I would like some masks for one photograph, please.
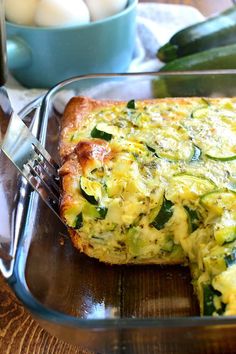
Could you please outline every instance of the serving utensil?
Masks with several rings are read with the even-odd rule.
[[[5,154],[13,163],[19,171],[39,194],[40,196],[46,203],[58,216],[59,208],[59,199],[60,191],[58,173],[59,166],[57,164],[41,144],[34,136],[29,129],[20,118],[12,109],[6,90],[2,86],[0,89],[0,102],[3,100],[9,104],[8,110],[11,111],[11,117],[5,136],[1,145],[1,149]]]
[[[3,113],[7,114],[10,119],[5,136],[2,139],[0,134],[0,147],[7,157],[10,159],[21,174],[25,178],[44,201],[56,214],[60,219],[59,212],[59,202],[60,190],[58,172],[59,167],[58,165],[32,133],[13,109],[6,90],[3,86],[6,81],[7,64],[6,63],[6,48],[5,25],[5,21],[2,1],[0,1],[0,35],[1,33],[0,43],[0,104]]]

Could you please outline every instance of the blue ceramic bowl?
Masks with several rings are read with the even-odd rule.
[[[7,47],[8,65],[11,72],[16,79],[22,84],[27,87],[48,88],[65,79],[73,76],[97,73],[105,73],[126,72],[132,57],[135,41],[135,31],[136,27],[135,20],[136,16],[137,0],[129,0],[126,8],[118,14],[99,21],[77,26],[57,27],[33,27],[17,25],[7,22]]]

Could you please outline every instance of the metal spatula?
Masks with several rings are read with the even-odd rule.
[[[0,103],[3,112],[6,112],[10,119],[6,133],[2,142],[0,134],[0,147],[5,154],[13,163],[45,202],[57,215],[59,218],[59,201],[60,191],[58,173],[59,166],[57,164],[37,139],[36,139],[28,128],[20,118],[13,110],[6,90],[3,86],[5,84],[7,68],[6,61],[6,49],[5,26],[5,21],[2,0],[0,3],[0,29],[1,33],[0,44]]]

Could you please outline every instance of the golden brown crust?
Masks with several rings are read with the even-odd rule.
[[[65,110],[62,118],[61,127],[61,133],[59,149],[61,159],[64,160],[66,156],[70,154],[74,149],[74,145],[70,143],[66,142],[67,133],[73,129],[79,130],[82,122],[84,122],[88,114],[89,113],[101,108],[106,107],[113,104],[119,104],[118,102],[106,101],[98,101],[84,97],[73,97],[69,102]]]
[[[75,152],[77,156],[78,162],[79,163],[81,167],[83,172],[84,172],[89,169],[91,170],[95,168],[97,161],[99,161],[103,164],[104,163],[112,157],[111,150],[107,142],[103,140],[99,139],[94,139],[92,140],[83,140],[78,143],[75,148]]]

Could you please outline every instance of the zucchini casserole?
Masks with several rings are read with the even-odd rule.
[[[189,264],[193,279],[194,288],[199,300],[201,315],[236,315],[236,98],[168,98],[162,99],[124,102],[116,101],[99,101],[84,97],[75,97],[68,103],[63,116],[60,143],[60,154],[62,162],[60,173],[62,182],[61,215],[68,227],[74,246],[89,256],[111,264]]]

